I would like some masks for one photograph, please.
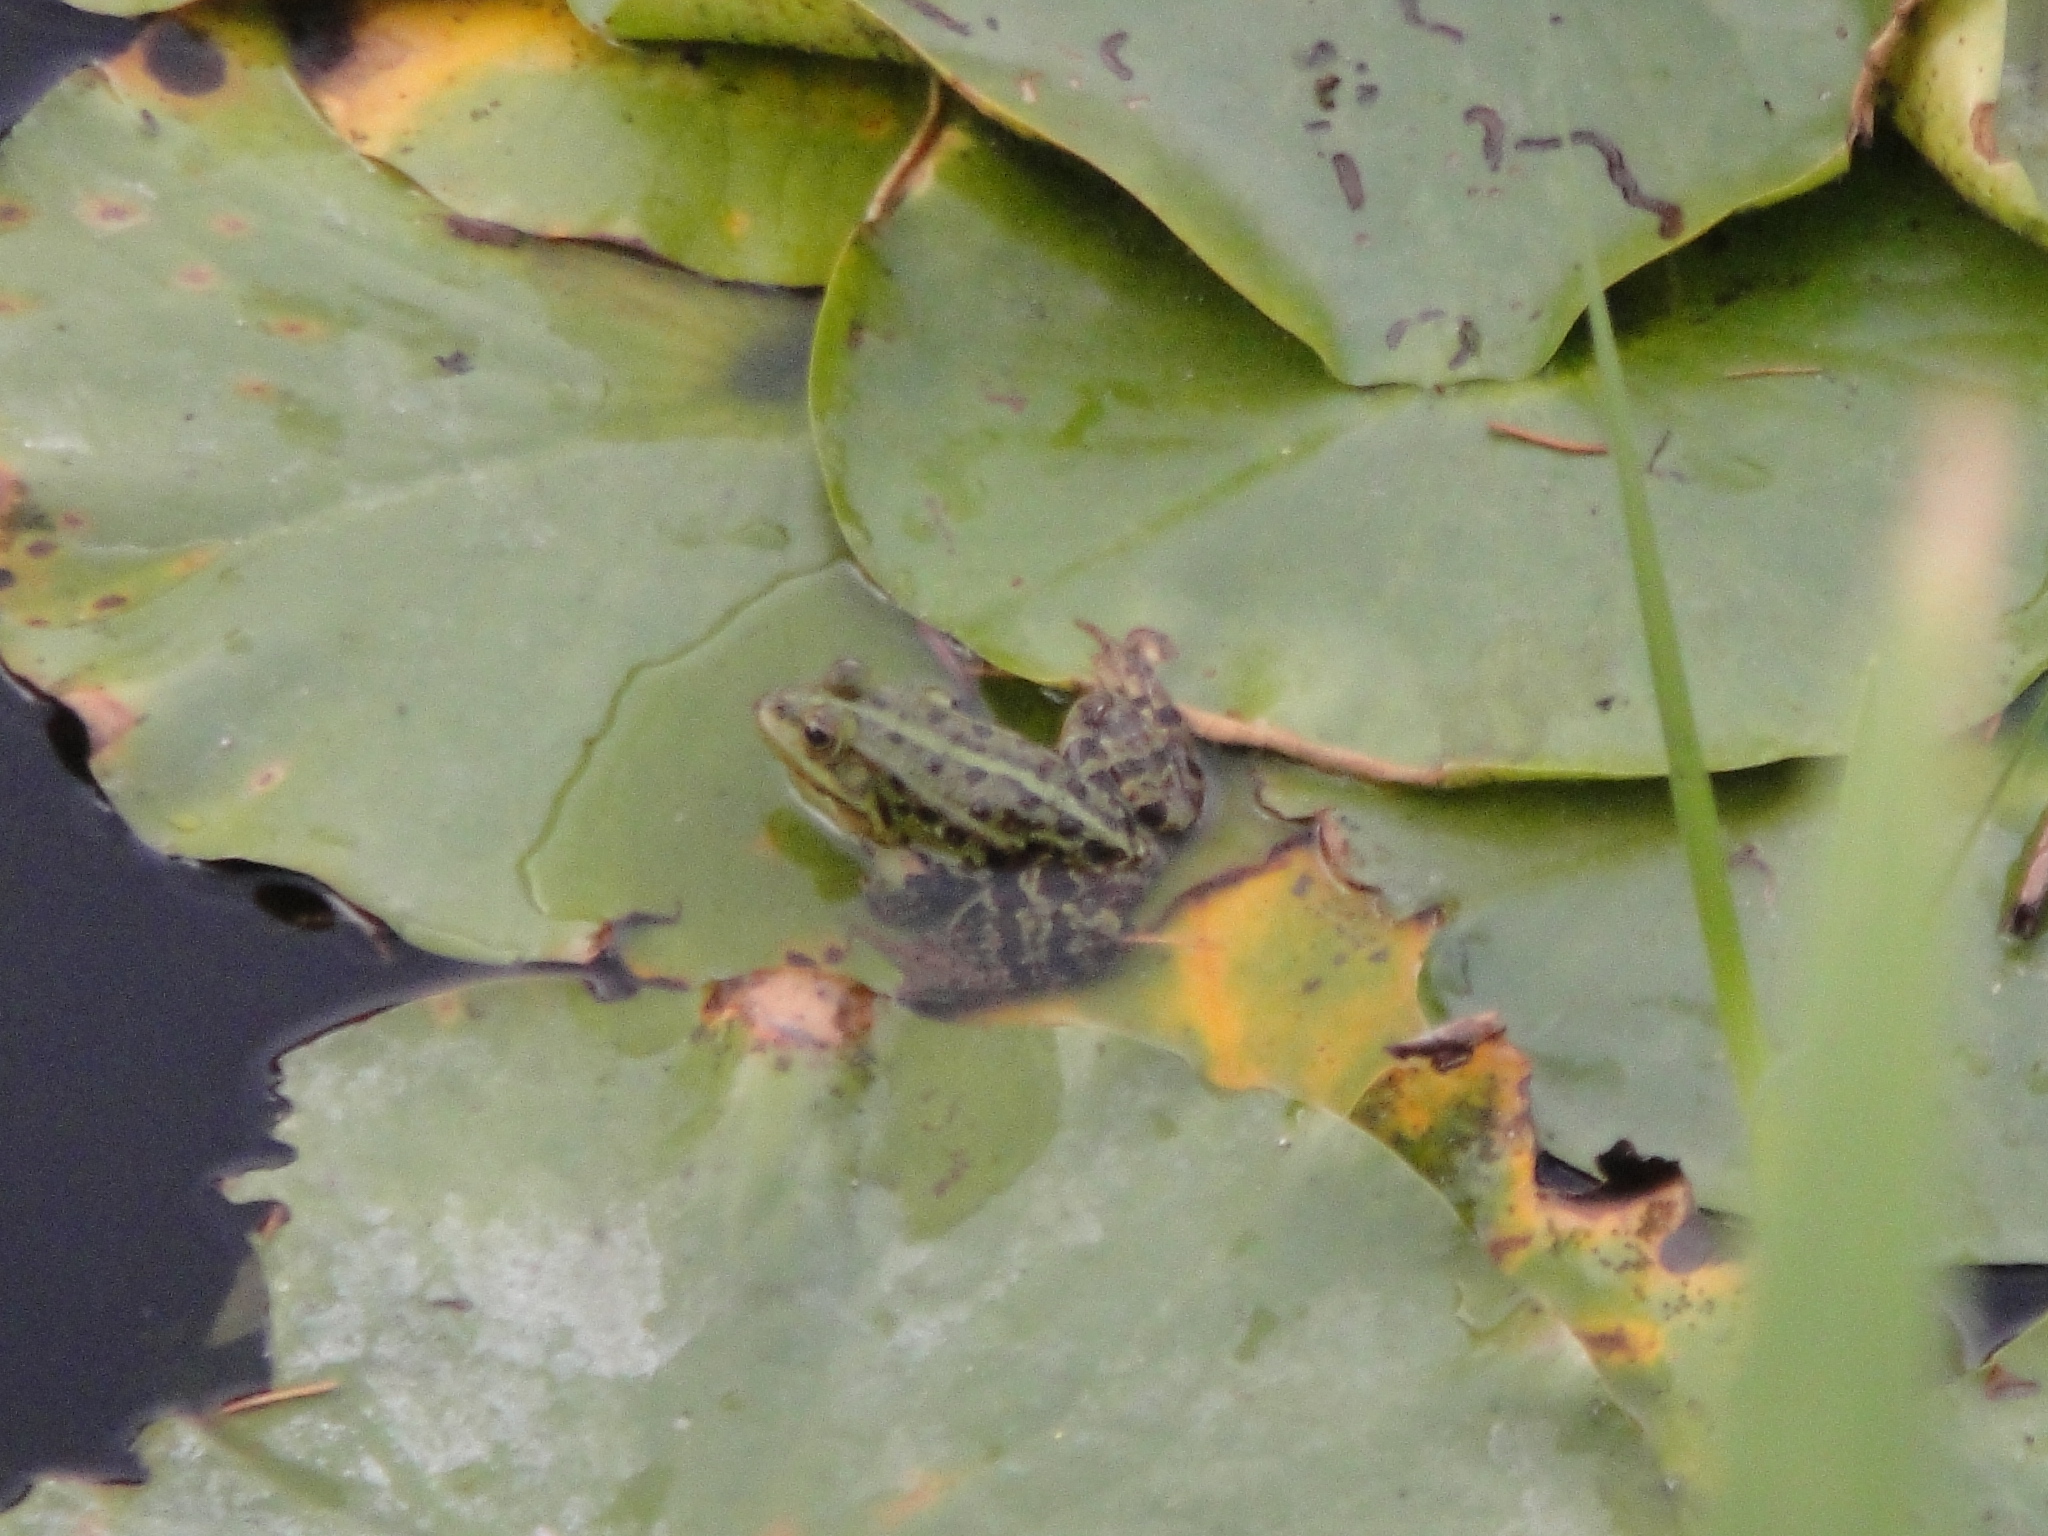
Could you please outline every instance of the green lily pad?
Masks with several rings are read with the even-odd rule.
[[[1599,446],[1589,359],[1574,350],[1526,384],[1348,391],[1198,263],[1140,208],[1067,158],[965,118],[951,123],[894,216],[856,239],[829,286],[812,373],[812,404],[833,501],[856,556],[892,597],[1008,668],[1042,680],[1079,677],[1088,647],[1073,621],[1163,629],[1183,653],[1166,678],[1181,701],[1374,759],[1422,779],[1659,774],[1664,767],[1610,462],[1501,434],[1499,428]],[[1964,211],[1925,167],[1898,151],[1871,157],[1843,184],[1736,222],[1618,290],[1630,383],[1652,464],[1651,490],[1707,754],[1717,769],[1840,751],[1872,636],[1866,590],[1904,481],[1918,400],[1936,382],[2008,391],[2019,404],[2024,437],[2048,459],[2048,271],[2033,248]],[[2043,574],[2048,483],[2036,476],[2017,530],[1994,679],[1958,716],[1991,714],[2048,660]]]
[[[819,676],[840,657],[857,657],[879,681],[940,684],[945,681],[907,616],[877,598],[846,560],[779,585],[701,645],[638,671],[620,692],[606,727],[559,795],[555,813],[525,867],[541,910],[564,922],[594,924],[637,912],[657,920],[628,934],[624,947],[636,969],[696,981],[783,963],[794,953],[832,964],[879,986],[894,980],[894,969],[854,936],[860,873],[851,846],[825,832],[797,799],[784,770],[755,730],[753,703],[774,688]]]
[[[196,96],[158,78],[140,48],[63,85],[0,146],[0,507],[6,513],[0,641],[9,664],[78,705],[97,729],[96,771],[121,810],[151,842],[181,854],[259,859],[313,872],[423,944],[490,959],[575,951],[589,931],[537,909],[518,868],[633,669],[701,643],[762,593],[839,555],[813,465],[799,398],[814,305],[792,295],[725,287],[595,247],[463,239],[433,201],[339,145],[299,96],[268,25],[219,12],[189,18],[220,81]]]
[[[914,62],[917,54],[850,0],[570,0],[575,12],[589,26],[621,41],[710,40],[790,48],[854,58]]]
[[[1670,1531],[1670,1507],[1634,1429],[1602,1396],[1579,1350],[1503,1285],[1445,1205],[1389,1152],[1346,1122],[1263,1093],[1219,1095],[1174,1057],[1095,1031],[975,1031],[886,1018],[863,1055],[749,1053],[729,1036],[686,1040],[654,1056],[622,1057],[568,985],[525,983],[480,990],[332,1035],[287,1063],[297,1165],[259,1183],[294,1214],[266,1251],[279,1382],[335,1381],[333,1392],[207,1427],[167,1426],[145,1442],[155,1477],[140,1491],[47,1486],[0,1526],[10,1536],[71,1530],[87,1516],[111,1533],[260,1527],[309,1531],[824,1530],[1442,1532],[1531,1528],[1592,1533]],[[686,1014],[678,999],[633,1004]]]
[[[1943,1396],[1977,1506],[1972,1512],[1976,1529],[2031,1536],[2048,1530],[2048,1489],[2043,1489],[2048,1473],[2040,1448],[2048,1439],[2048,1401],[2041,1390],[2048,1381],[2048,1323],[2036,1323],[1983,1366],[1945,1385]]]
[[[378,0],[352,8],[344,30],[319,51],[318,70],[302,69],[309,94],[339,132],[364,153],[391,164],[461,214],[548,236],[596,238],[638,247],[720,279],[795,286],[820,286],[871,196],[927,108],[928,82],[921,72],[845,60],[746,48],[626,49],[608,45],[581,26],[560,0],[470,0],[425,6],[406,0]]]
[[[1743,1211],[1751,1201],[1743,1128],[1718,1028],[1688,880],[1662,785],[1517,786],[1438,794],[1376,788],[1286,767],[1269,779],[1266,800],[1285,815],[1333,812],[1351,877],[1381,889],[1396,911],[1440,905],[1448,915],[1426,958],[1423,993],[1444,1016],[1496,1008],[1532,1062],[1535,1118],[1545,1147],[1581,1168],[1623,1137],[1645,1154],[1679,1159],[1705,1205]],[[2018,776],[1961,868],[1966,947],[1956,959],[1952,1027],[1959,1185],[1946,1196],[1946,1258],[1969,1262],[2038,1261],[2048,1256],[2048,1196],[2039,1174],[2039,1149],[2048,1143],[2048,1055],[2039,1022],[2048,1011],[2048,962],[2038,944],[2018,944],[1997,933],[2006,873],[2048,793],[2048,769]],[[1781,1024],[1807,896],[1821,871],[1837,774],[1830,765],[1804,763],[1723,778],[1718,784],[1732,848],[1730,872],[1767,1025]]]
[[[1550,357],[1583,305],[1577,266],[1590,252],[1610,282],[1737,210],[1800,191],[1842,170],[1848,99],[1873,22],[1863,0],[1644,0],[1632,5],[1485,5],[1463,0],[1292,0],[1250,8],[1225,0],[1134,7],[1125,0],[1045,0],[969,6],[962,0],[861,0],[987,113],[1075,152],[1125,187],[1266,315],[1307,342],[1338,377],[1354,384],[1527,377]]]

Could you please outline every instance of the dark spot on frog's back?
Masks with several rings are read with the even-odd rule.
[[[226,78],[226,59],[210,37],[178,16],[163,16],[151,24],[142,37],[142,61],[149,74],[170,94],[186,97],[204,96],[220,88]]]
[[[814,306],[805,305],[793,324],[756,339],[734,359],[726,381],[730,389],[741,400],[753,403],[787,403],[800,401],[804,395],[811,350]]]

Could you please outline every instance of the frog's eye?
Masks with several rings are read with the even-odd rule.
[[[835,741],[835,734],[830,728],[815,719],[806,719],[800,729],[806,744],[814,750],[823,751],[831,747]]]

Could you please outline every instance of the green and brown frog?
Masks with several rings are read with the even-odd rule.
[[[908,938],[877,938],[905,970],[904,999],[929,1012],[956,1012],[999,997],[1074,982],[1103,968],[1121,949],[1127,925],[1164,863],[1166,840],[1192,826],[1202,808],[1203,780],[1191,733],[1155,674],[1172,650],[1164,635],[1138,628],[1118,643],[1090,627],[1098,643],[1094,685],[1076,700],[1052,749],[1004,728],[943,690],[867,686],[853,663],[840,663],[817,685],[776,690],[757,704],[757,722],[805,798],[861,843],[869,871],[866,893],[871,912]]]

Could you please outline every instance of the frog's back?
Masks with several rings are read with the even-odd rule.
[[[1021,855],[1058,845],[1081,857],[1129,857],[1137,842],[1128,807],[1080,777],[1061,755],[967,712],[937,693],[880,689],[846,704],[858,721],[858,754],[880,778],[877,792],[893,822],[908,834],[914,826],[922,840],[963,848],[979,845],[996,855]]]

